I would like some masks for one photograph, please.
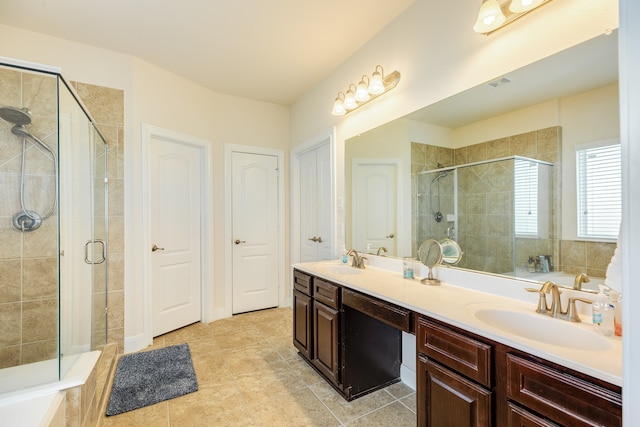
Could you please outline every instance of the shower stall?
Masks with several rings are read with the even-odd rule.
[[[414,224],[417,244],[429,239],[441,240],[449,237],[458,243],[463,253],[458,267],[487,272],[522,277],[528,272],[530,258],[535,257],[534,267],[540,256],[545,256],[551,269],[559,251],[556,222],[554,216],[553,165],[542,161],[516,156],[426,171],[417,175],[416,220]]]
[[[107,342],[107,144],[88,112],[68,82],[53,68],[39,67],[0,58],[0,394],[58,381],[70,368],[81,354],[104,347]]]

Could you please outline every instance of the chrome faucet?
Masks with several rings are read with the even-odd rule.
[[[380,256],[381,254],[381,252],[386,253],[388,252],[387,248],[383,246],[382,246],[378,248],[376,255]]]
[[[363,269],[365,268],[364,260],[367,259],[366,257],[359,255],[357,251],[353,249],[351,249],[347,252],[347,256],[351,256],[353,257],[352,262],[352,267]]]
[[[582,290],[582,287],[583,283],[587,283],[590,282],[590,278],[584,273],[581,273],[577,274],[574,280],[573,290]]]
[[[575,306],[576,301],[590,304],[594,301],[588,299],[577,297],[570,297],[568,300],[568,305],[566,310],[562,310],[562,305],[560,297],[561,292],[557,284],[551,281],[546,281],[539,290],[532,288],[524,288],[530,292],[535,292],[539,293],[539,301],[536,311],[537,313],[546,314],[552,317],[571,321],[572,322],[581,322],[581,320]],[[549,307],[547,302],[546,295],[551,293],[551,306]]]

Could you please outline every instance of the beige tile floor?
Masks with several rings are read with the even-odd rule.
[[[292,312],[290,308],[279,308],[238,315],[208,324],[197,323],[154,339],[153,349],[186,342],[190,348],[199,387],[197,392],[123,414],[109,417],[102,416],[99,422],[100,427],[125,426],[296,426],[336,427],[341,426],[388,426],[399,427],[416,425],[415,392],[404,384],[398,383],[350,402],[346,401],[300,358],[292,344]]]

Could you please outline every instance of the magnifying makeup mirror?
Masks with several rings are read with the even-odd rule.
[[[436,286],[441,284],[440,280],[433,277],[433,267],[441,264],[443,260],[443,248],[438,240],[428,239],[422,243],[418,251],[418,255],[419,259],[424,265],[428,267],[428,276],[420,281],[421,283]]]
[[[449,265],[456,265],[461,261],[463,253],[460,247],[457,242],[449,238],[445,238],[439,242],[442,248],[442,252],[443,256],[442,262]]]

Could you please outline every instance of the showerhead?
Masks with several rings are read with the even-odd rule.
[[[0,118],[12,124],[21,126],[31,124],[31,111],[27,108],[20,108],[8,106],[3,106],[5,107],[0,107]]]
[[[442,178],[446,177],[449,174],[445,171],[441,171],[437,176],[433,178],[432,182],[431,182],[432,184],[438,181]]]
[[[11,128],[11,132],[15,135],[22,138],[33,138],[33,137],[27,130],[23,125],[17,125],[19,124],[15,125]]]

